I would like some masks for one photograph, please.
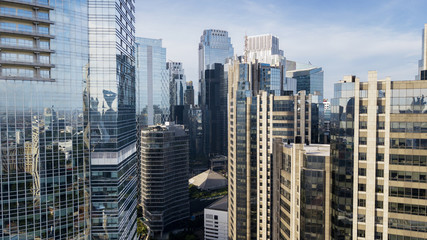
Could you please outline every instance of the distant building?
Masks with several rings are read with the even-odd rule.
[[[173,225],[189,218],[189,199],[188,188],[189,164],[188,153],[189,149],[188,140],[188,135],[183,126],[167,122],[165,125],[151,126],[141,131],[141,190],[141,204],[144,218],[156,238],[161,238],[166,231],[173,229]]]
[[[229,197],[225,196],[204,209],[204,234],[205,240],[228,240],[227,234],[228,230],[228,198]]]
[[[416,79],[419,80],[427,80],[427,24],[425,24],[425,28],[423,29],[422,38],[422,57],[420,61],[419,62],[419,71],[418,75]]]
[[[315,92],[319,92],[319,99],[323,99],[324,93],[324,73],[321,67],[315,67],[311,65],[301,66],[301,69],[297,62],[296,69],[289,68],[286,73],[286,77],[296,79],[297,88],[297,92],[303,90],[304,90],[309,94],[315,94]]]
[[[210,158],[210,169],[214,171],[227,171],[228,161],[227,156],[219,155],[217,155]]]
[[[138,98],[137,105],[137,115],[141,125],[146,126],[158,124],[162,124],[169,120],[170,108],[170,94],[168,73],[166,67],[166,49],[162,47],[162,39],[136,38],[136,91],[140,97]]]
[[[330,239],[330,183],[331,179],[330,158],[330,146],[321,144],[305,145],[299,141],[300,137],[297,136],[294,144],[289,144],[283,143],[282,139],[275,139],[273,147],[273,165],[275,166],[273,171],[272,194],[273,198],[272,237],[273,240],[286,239]]]
[[[195,94],[194,90],[193,83],[192,81],[188,81],[187,83],[186,81],[186,88],[184,94],[184,105],[193,106],[194,106],[194,94]]]
[[[184,124],[183,120],[185,112],[184,107],[184,99],[185,91],[187,87],[186,83],[186,79],[183,68],[181,62],[176,62],[168,61],[166,64],[166,68],[168,72],[169,80],[169,88],[170,94],[169,98],[170,102],[170,118],[169,120],[174,122],[177,124]]]

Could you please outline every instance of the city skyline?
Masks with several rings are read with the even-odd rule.
[[[417,1],[403,1],[399,0],[383,2],[359,1],[355,3],[332,1],[317,3],[312,0],[303,3],[270,1],[260,3],[240,0],[230,3],[226,1],[205,2],[191,1],[185,4],[168,1],[149,2],[142,5],[136,4],[136,35],[140,36],[163,39],[164,45],[168,50],[167,60],[183,62],[186,69],[187,81],[198,82],[197,63],[197,44],[204,29],[218,29],[228,31],[237,55],[243,55],[244,35],[272,34],[278,36],[287,59],[303,63],[311,62],[315,66],[322,67],[325,72],[325,86],[331,86],[344,75],[354,75],[361,76],[362,80],[367,80],[367,70],[378,70],[382,77],[391,76],[393,80],[413,79],[417,73],[417,63],[421,56],[420,50],[421,44],[420,32],[424,25],[423,11],[427,6],[427,2]],[[325,98],[332,98],[333,88],[325,88]],[[258,14],[261,18],[256,18],[254,14]],[[198,85],[194,88],[198,92]]]

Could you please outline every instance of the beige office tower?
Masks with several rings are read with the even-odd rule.
[[[371,71],[368,78],[368,82],[361,82],[355,76],[349,76],[335,85],[335,97],[332,101],[331,124],[332,206],[331,223],[332,227],[331,231],[332,239],[358,239],[423,240],[427,239],[427,116],[427,105],[426,101],[427,91],[427,81],[416,80],[412,81],[392,81],[388,78],[378,81],[376,71]]]
[[[272,166],[271,159],[273,138],[280,137],[285,141],[293,142],[294,136],[301,134],[305,140],[310,141],[311,125],[310,115],[311,111],[311,96],[306,96],[304,91],[296,95],[290,94],[286,96],[274,95],[275,91],[281,93],[280,88],[283,84],[272,84],[276,81],[280,81],[284,68],[280,66],[272,66],[267,64],[253,63],[247,63],[236,60],[229,66],[228,95],[228,117],[229,121],[228,128],[229,149],[228,153],[229,165],[229,224],[228,233],[229,239],[271,239],[272,208],[271,197]]]
[[[282,139],[278,138],[274,139],[273,150],[273,187],[272,192],[273,199],[272,240],[287,239],[330,239],[330,183],[331,179],[330,172],[330,146],[325,144],[304,145],[301,140],[301,137],[297,136],[294,144],[283,143]]]

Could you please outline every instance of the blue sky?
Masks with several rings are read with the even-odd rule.
[[[333,84],[346,75],[356,75],[365,81],[369,70],[377,70],[380,78],[391,76],[392,80],[411,80],[417,73],[417,67],[421,54],[421,30],[427,22],[427,0],[320,0],[265,0],[261,1],[243,0],[184,0],[180,1],[162,0],[148,1],[136,0],[136,36],[163,39],[163,46],[167,48],[167,59],[183,62],[188,80],[197,82],[198,54],[198,43],[204,29],[214,28],[228,31],[236,54],[242,55],[245,35],[255,35],[269,33],[280,37],[280,46],[288,59],[304,63],[310,62],[314,65],[323,67],[325,74],[325,98],[333,96]]]

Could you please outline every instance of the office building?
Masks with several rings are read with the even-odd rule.
[[[49,1],[0,1],[0,8],[0,93],[0,149],[1,153],[0,176],[0,239],[90,239],[90,155],[87,135],[88,127],[87,108],[89,103],[85,86],[87,81],[89,52],[88,45],[88,6],[86,1],[63,0],[60,4],[49,4]]]
[[[92,239],[134,239],[136,235],[136,212],[138,188],[137,174],[136,133],[135,50],[135,26],[135,10],[134,1],[108,1],[102,4],[97,0],[88,0],[89,23],[90,73],[88,88],[90,99],[89,114],[91,153],[91,160],[92,218],[91,229]],[[63,32],[65,37],[70,34]],[[69,61],[74,61],[72,56]],[[81,7],[75,10],[81,11]]]
[[[283,85],[271,85],[266,81],[274,77],[274,72],[279,71],[278,77],[283,73],[284,68],[280,66],[273,66],[263,63],[246,63],[236,59],[229,68],[228,77],[228,107],[228,148],[228,154],[229,164],[228,168],[229,182],[229,239],[271,239],[271,185],[272,167],[271,163],[272,143],[273,138],[280,137],[292,143],[295,135],[301,135],[304,142],[310,143],[311,125],[310,115],[311,107],[311,95],[305,95],[305,90],[296,95],[274,95],[274,89]]]
[[[188,192],[189,164],[188,151],[189,153],[188,135],[183,126],[167,122],[165,125],[150,126],[141,131],[141,182],[140,187],[143,216],[155,238],[162,238],[166,231],[173,229],[173,226],[189,218],[189,196]]]
[[[142,126],[146,126],[158,124],[163,124],[169,120],[170,108],[170,85],[168,73],[166,66],[166,49],[162,47],[162,39],[138,38],[136,40],[136,92],[138,93],[137,110],[137,114],[140,120]]]
[[[227,108],[223,106],[227,106],[227,81],[224,77],[224,65],[219,63],[214,63],[211,68],[205,71],[206,95],[206,100],[204,108],[204,133],[206,152],[210,155],[218,154],[227,155]]]
[[[427,177],[427,139],[426,104],[424,99],[427,94],[427,81],[416,80],[412,81],[392,81],[388,78],[378,81],[376,71],[370,71],[367,82],[362,82],[354,76],[347,76],[341,81],[335,84],[335,96],[332,101],[331,114],[332,211],[332,226],[331,233],[332,239],[382,239],[425,239],[427,228],[426,201]]]
[[[188,81],[187,83],[186,81],[186,88],[184,94],[184,105],[193,106],[194,106],[194,94],[195,94],[194,90],[193,83],[192,81]]]
[[[419,70],[418,75],[416,79],[419,80],[427,80],[427,25],[426,23],[422,33],[422,56],[420,61],[419,62]]]
[[[273,149],[273,179],[272,184],[273,206],[272,211],[273,215],[272,222],[273,229],[272,240],[287,239],[330,239],[330,184],[331,178],[330,173],[330,145],[323,144],[303,145],[298,135],[294,144],[286,144],[279,138],[274,140]]]
[[[225,64],[228,58],[232,58],[234,54],[234,49],[231,43],[231,39],[228,35],[228,32],[223,30],[210,29],[202,31],[204,32],[200,39],[199,48],[199,94],[198,105],[205,105],[206,93],[205,77],[204,77],[206,69],[211,69],[212,64],[216,63]]]
[[[274,65],[279,65],[280,62],[285,68],[287,66],[284,64],[286,61],[283,50],[280,51],[279,38],[270,34],[263,34],[265,35],[247,36],[245,40],[245,57],[247,61],[253,61],[257,60],[258,62],[267,63]]]
[[[315,67],[311,65],[300,64],[296,63],[293,67],[289,67],[289,62],[293,61],[288,61],[287,67],[288,66],[286,74],[286,78],[296,79],[297,88],[297,92],[304,90],[309,94],[315,94],[315,92],[318,92],[319,97],[322,101],[324,94],[324,73],[321,67]]]
[[[228,215],[227,211],[228,207],[227,195],[219,200],[210,205],[204,209],[204,234],[205,240],[228,240],[227,234],[228,230]]]
[[[183,67],[181,62],[176,62],[168,61],[166,64],[166,68],[168,72],[169,80],[169,87],[170,113],[170,121],[173,121],[178,124],[183,124],[183,120],[185,112],[184,107],[184,95],[186,88],[186,80]]]

